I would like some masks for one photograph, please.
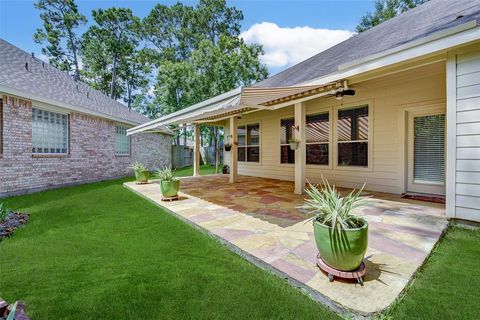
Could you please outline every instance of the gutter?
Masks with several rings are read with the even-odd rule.
[[[20,90],[16,89],[0,84],[0,92],[20,97],[23,97],[27,99],[36,101],[54,106],[58,106],[66,109],[82,113],[93,115],[111,120],[118,122],[134,125],[135,126],[140,123],[131,121],[118,117],[113,116],[100,112],[95,111],[66,103],[43,97],[37,95],[33,95]]]

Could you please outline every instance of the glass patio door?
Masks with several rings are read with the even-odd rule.
[[[445,195],[445,141],[446,133],[445,112],[439,111],[430,113],[420,112],[410,112],[409,115],[408,153],[409,151],[408,168],[408,176],[407,191],[417,193],[422,193],[440,195]]]

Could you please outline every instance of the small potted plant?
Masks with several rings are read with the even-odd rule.
[[[321,258],[326,264],[335,269],[343,271],[350,271],[357,270],[360,266],[366,253],[368,242],[368,224],[366,220],[353,214],[352,210],[362,205],[364,200],[360,196],[363,191],[365,185],[358,191],[354,190],[345,197],[341,197],[337,190],[329,184],[327,180],[322,178],[323,185],[320,190],[309,183],[309,188],[305,190],[309,197],[300,208],[306,209],[309,214],[313,214],[314,235],[316,244]]]
[[[148,183],[149,176],[149,172],[147,168],[141,163],[138,161],[136,161],[133,166],[129,167],[132,168],[134,171],[137,185],[138,184],[144,184]]]
[[[223,165],[222,169],[222,173],[225,174],[229,174],[230,170],[229,171],[229,166],[227,165]]]
[[[179,179],[173,176],[173,171],[168,167],[166,166],[162,169],[158,170],[158,174],[160,181],[160,189],[162,194],[164,198],[176,198],[178,194],[180,183]]]
[[[290,139],[288,142],[291,150],[297,150],[299,146],[299,140],[297,140],[293,138],[294,139]]]

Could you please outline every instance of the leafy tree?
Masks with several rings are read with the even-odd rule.
[[[105,10],[101,9],[91,11],[96,24],[91,26],[83,36],[84,46],[83,52],[84,58],[84,64],[93,85],[114,99],[121,97],[126,91],[126,87],[120,83],[130,77],[120,73],[123,71],[128,73],[132,71],[131,63],[136,60],[136,49],[139,44],[138,36],[139,18],[133,15],[130,9],[113,7]],[[106,80],[109,79],[108,86]]]
[[[368,12],[365,16],[363,16],[359,24],[356,28],[357,32],[363,32],[406,11],[424,3],[429,0],[375,0],[375,11],[372,13]]]
[[[48,45],[42,49],[42,53],[49,57],[49,62],[60,69],[69,72],[74,72],[74,77],[80,81],[80,68],[79,53],[81,46],[81,42],[75,31],[80,26],[87,22],[86,17],[79,12],[74,0],[39,0],[34,6],[41,11],[40,17],[43,22],[43,29],[38,28],[34,35],[34,41],[41,44],[48,41]]]

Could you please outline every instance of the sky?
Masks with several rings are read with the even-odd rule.
[[[374,8],[374,0],[276,0],[227,0],[228,6],[234,6],[243,11],[244,18],[241,37],[248,43],[258,43],[263,45],[265,53],[260,60],[267,65],[271,75],[312,56],[346,39],[354,34],[355,28],[363,15]],[[0,0],[0,37],[28,52],[34,52],[36,56],[41,58],[41,45],[34,43],[33,36],[36,29],[42,26],[38,10],[34,8],[34,1],[26,0]],[[170,5],[177,1],[127,0],[110,1],[104,0],[76,0],[80,11],[92,22],[91,13],[92,9],[113,7],[130,7],[136,16],[145,17],[157,2]],[[184,4],[195,5],[196,1],[183,0]],[[85,31],[85,27],[79,31]]]

